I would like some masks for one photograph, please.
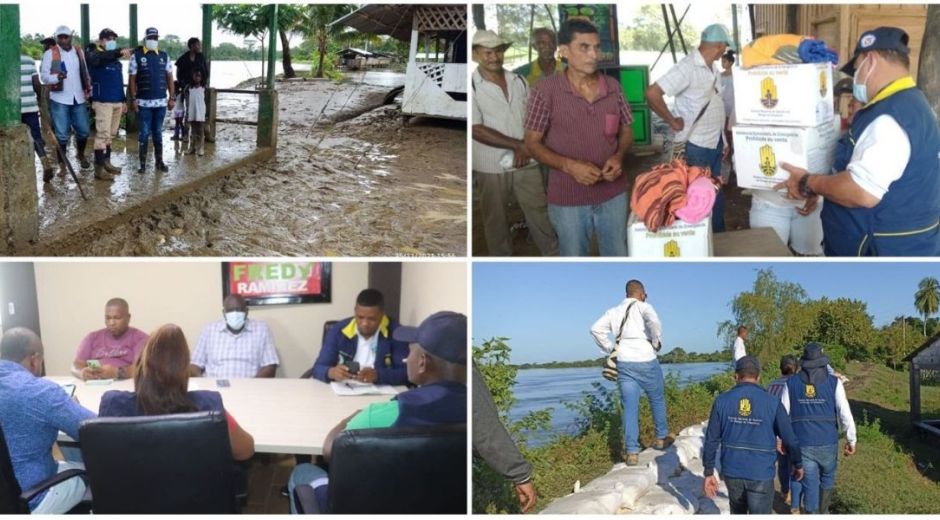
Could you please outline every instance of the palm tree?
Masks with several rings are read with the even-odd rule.
[[[918,290],[915,294],[915,307],[924,317],[923,333],[926,337],[926,325],[928,316],[937,313],[940,306],[940,283],[935,277],[927,277],[919,281]]]
[[[334,21],[356,10],[356,6],[352,4],[308,4],[301,9],[295,25],[297,31],[316,43],[318,55],[318,64],[314,76],[322,79],[324,71],[324,61],[331,41],[340,41],[352,34],[359,34],[348,30],[345,26],[329,25]]]

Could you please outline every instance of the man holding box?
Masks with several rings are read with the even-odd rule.
[[[780,166],[790,172],[790,178],[774,187],[786,188],[791,199],[808,199],[820,194],[827,199],[822,212],[825,252],[828,256],[934,256],[940,254],[940,138],[936,117],[924,95],[916,86],[909,72],[909,37],[902,29],[891,27],[880,27],[861,34],[853,57],[841,70],[854,76],[853,94],[864,105],[855,115],[847,138],[837,146],[832,175],[820,171],[814,174],[785,163]]]

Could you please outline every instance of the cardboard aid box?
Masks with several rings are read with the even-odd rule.
[[[830,121],[834,116],[832,69],[829,63],[778,65],[763,66],[746,69],[734,68],[733,79],[736,122],[740,124],[814,127]]]
[[[762,189],[770,190],[775,185],[789,178],[790,173],[780,167],[780,163],[785,162],[817,174],[829,174],[831,170],[835,146],[840,134],[840,120],[836,118],[820,126],[803,128],[771,126],[736,126],[732,127],[734,148],[734,162],[738,186],[743,188]]]
[[[655,258],[678,257],[707,257],[712,256],[712,240],[711,219],[710,215],[697,224],[690,224],[677,219],[671,226],[661,228],[655,233],[650,232],[642,221],[636,215],[631,213],[628,223],[628,255],[632,257]]]

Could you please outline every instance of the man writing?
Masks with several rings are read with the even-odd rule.
[[[529,89],[525,80],[520,76],[503,68],[504,53],[510,44],[491,31],[476,31],[473,40],[473,59],[479,65],[472,74],[473,95],[473,161],[472,165],[474,182],[480,193],[481,213],[483,217],[488,253],[494,256],[512,256],[512,243],[506,211],[510,197],[514,196],[525,215],[530,234],[544,257],[558,255],[558,240],[548,218],[544,187],[538,164],[532,161],[523,139],[525,130],[523,126]]]
[[[141,330],[129,326],[131,316],[127,301],[121,298],[111,298],[105,305],[105,328],[89,333],[79,345],[73,365],[73,375],[83,380],[96,379],[124,379],[133,377],[135,364],[149,336]]]
[[[406,362],[408,380],[418,387],[400,394],[390,401],[372,404],[340,422],[329,433],[324,442],[323,454],[326,461],[330,460],[334,441],[344,430],[373,428],[416,427],[452,424],[466,424],[467,414],[466,364],[467,342],[467,319],[463,314],[444,311],[430,315],[418,327],[398,327],[393,335],[396,340],[411,345]],[[308,484],[312,486],[321,512],[329,512],[328,497],[328,473],[320,467],[310,464],[300,464],[293,470],[288,485],[291,498],[291,511],[296,513],[292,492],[297,485]]]
[[[561,27],[559,33],[560,55],[568,61],[565,71],[545,78],[532,88],[525,123],[525,144],[530,153],[540,162],[550,168],[547,197],[549,217],[558,237],[561,256],[584,256],[590,253],[592,235],[596,235],[600,254],[604,256],[626,256],[627,179],[623,175],[623,160],[633,141],[631,110],[624,97],[619,83],[598,71],[597,65],[600,52],[600,41],[596,27],[590,22],[580,19],[569,19]]]
[[[832,172],[810,172],[782,162],[781,167],[791,173],[789,179],[774,188],[785,188],[791,198],[814,200],[818,194],[827,199],[821,214],[824,234],[824,247],[826,256],[934,256],[940,254],[940,137],[936,116],[922,91],[917,88],[909,71],[908,33],[896,27],[880,27],[861,34],[853,57],[841,70],[854,77],[853,94],[864,106],[854,114],[848,136],[836,149]]]
[[[358,294],[354,310],[354,316],[340,321],[327,332],[313,369],[313,377],[325,382],[353,379],[361,382],[389,385],[404,385],[408,382],[405,362],[408,352],[407,344],[394,340],[393,335],[400,325],[389,318],[384,311],[384,295],[376,289],[365,289]],[[351,372],[349,366],[354,361],[358,366],[358,372]]]
[[[248,320],[248,306],[243,297],[236,294],[230,294],[223,299],[223,319],[212,323],[205,327],[201,334],[193,354],[190,367],[190,374],[194,377],[204,376],[214,378],[275,378],[279,360],[270,329],[263,320]]]
[[[640,394],[644,392],[649,400],[655,426],[656,439],[652,447],[662,450],[672,444],[673,438],[669,436],[664,393],[664,381],[662,371],[656,356],[662,345],[662,327],[654,308],[646,302],[647,296],[643,284],[637,280],[630,280],[626,285],[626,298],[617,306],[608,310],[591,328],[591,333],[596,343],[606,355],[617,349],[618,382],[623,403],[624,441],[626,466],[638,465],[640,451],[638,418]],[[617,340],[613,344],[609,338],[612,333]]]

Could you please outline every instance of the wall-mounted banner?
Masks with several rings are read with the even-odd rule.
[[[597,25],[601,46],[597,67],[601,69],[619,67],[619,36],[616,15],[616,5],[610,4],[559,4],[559,17],[561,24],[571,18],[583,18]]]
[[[331,299],[331,262],[274,261],[270,262],[222,262],[223,295],[237,294],[243,296],[249,305],[265,305],[311,303],[329,303]]]

